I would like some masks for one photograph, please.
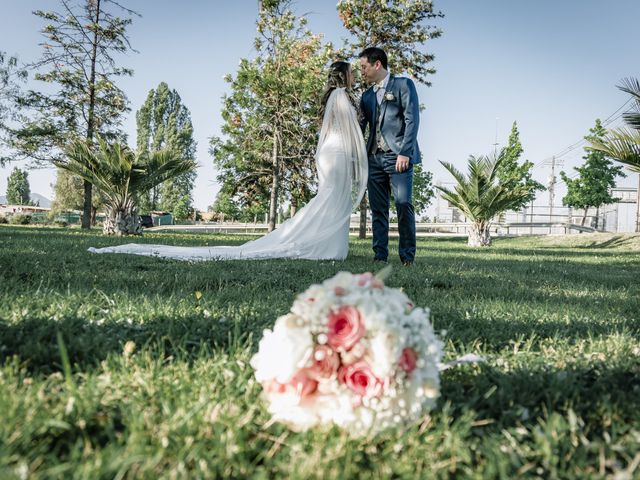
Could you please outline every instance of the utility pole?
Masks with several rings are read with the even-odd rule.
[[[553,212],[555,195],[555,186],[556,182],[555,169],[556,165],[561,166],[563,165],[563,160],[559,160],[554,156],[552,156],[551,160],[544,161],[544,165],[551,165],[551,174],[548,179],[549,201],[549,222],[552,223]],[[550,228],[550,234],[551,232],[551,226]]]
[[[638,175],[638,186],[636,192],[636,223],[635,230],[636,232],[640,232],[640,172]]]
[[[440,220],[440,205],[441,195],[439,190],[436,190],[436,218],[434,219],[434,223],[438,223]],[[440,186],[441,182],[440,181],[436,181],[436,186]]]
[[[498,156],[497,155],[497,146],[499,145],[498,140],[498,123],[499,117],[496,117],[495,120],[495,140],[493,145],[494,147],[494,157]]]

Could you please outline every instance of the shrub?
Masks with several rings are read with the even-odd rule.
[[[7,218],[3,215],[1,216],[0,217],[0,224],[7,224],[9,223]]]
[[[19,214],[15,215],[13,215],[10,220],[10,223],[18,225],[26,225],[30,224],[32,219],[31,215]]]

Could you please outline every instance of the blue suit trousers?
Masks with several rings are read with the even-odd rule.
[[[397,155],[393,152],[369,154],[368,193],[372,216],[373,246],[375,259],[387,260],[388,253],[390,196],[393,192],[398,217],[399,241],[399,254],[401,261],[414,262],[416,247],[416,232],[414,207],[412,203],[413,171],[413,165],[407,171],[400,173],[395,171],[395,166]]]

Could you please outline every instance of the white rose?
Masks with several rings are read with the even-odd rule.
[[[383,379],[392,376],[397,368],[398,362],[402,349],[402,345],[400,335],[396,332],[392,330],[383,330],[369,340],[369,353],[368,358],[370,366],[377,377]]]
[[[274,379],[278,382],[284,384],[290,381],[294,374],[307,363],[313,351],[313,340],[307,328],[295,328],[295,319],[291,315],[281,317],[277,320],[273,331],[265,330],[263,337],[260,342],[258,352],[251,358],[251,365],[254,369],[256,380],[262,382]]]

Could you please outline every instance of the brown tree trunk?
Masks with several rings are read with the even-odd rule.
[[[101,0],[95,0],[96,4],[96,13],[92,44],[91,61],[91,66],[89,82],[89,103],[87,119],[87,133],[86,137],[89,142],[93,140],[95,120],[95,91],[96,69],[98,41],[98,26],[100,18],[101,8]],[[85,180],[84,183],[84,198],[82,222],[82,229],[91,229],[92,197],[92,184]]]
[[[361,202],[360,207],[360,211],[359,238],[364,239],[366,238],[367,222],[367,215],[368,205],[367,198],[366,193]]]
[[[586,219],[588,211],[588,208],[586,207],[585,206],[584,213],[581,223],[581,226],[584,226]]]
[[[278,192],[280,180],[279,176],[279,164],[278,145],[277,130],[274,130],[273,137],[272,162],[273,162],[272,185],[270,199],[268,226],[268,232],[274,231],[277,218],[277,210]]]

